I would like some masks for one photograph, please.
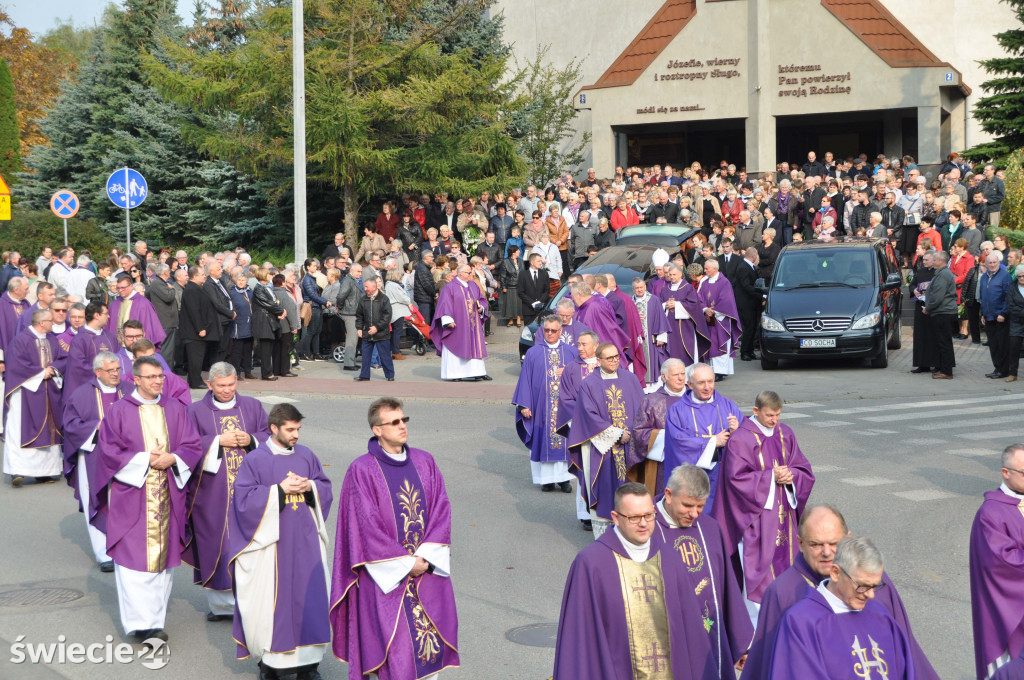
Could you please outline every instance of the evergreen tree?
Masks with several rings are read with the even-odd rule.
[[[20,153],[19,128],[16,114],[14,85],[10,70],[5,59],[0,59],[0,175],[10,183],[15,180],[15,174],[22,170],[22,163]]]
[[[1024,27],[1019,26],[997,34],[996,39],[1009,56],[980,61],[987,73],[995,77],[983,83],[982,88],[991,94],[978,100],[973,113],[974,118],[979,121],[983,130],[994,136],[993,140],[977,145],[962,154],[974,162],[992,161],[1002,168],[1010,154],[1024,146]],[[1024,25],[1024,0],[1002,0],[1012,7],[1020,23]]]

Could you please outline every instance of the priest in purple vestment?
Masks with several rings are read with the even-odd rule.
[[[657,384],[662,373],[661,365],[668,357],[668,334],[670,330],[668,319],[665,314],[661,299],[654,296],[647,290],[647,286],[642,278],[637,277],[632,281],[633,295],[631,302],[637,310],[641,326],[644,330],[643,339],[641,344],[646,372],[642,379],[648,386]]]
[[[768,677],[772,680],[792,680],[796,678],[819,678],[833,680],[863,680],[876,677],[891,680],[914,680],[918,677],[907,637],[885,608],[873,600],[876,594],[887,586],[882,578],[884,564],[881,554],[869,539],[863,538],[845,538],[839,545],[828,577],[816,587],[806,586],[804,597],[785,613],[780,623],[772,653]]]
[[[124,397],[128,393],[119,387],[119,369],[116,357],[110,352],[103,352],[94,356],[94,379],[88,383],[79,386],[75,393],[67,393],[63,410],[64,454],[64,476],[79,503],[79,512],[83,512],[94,558],[104,572],[113,572],[113,563],[106,551],[105,515],[99,517],[90,500],[90,489],[95,485],[97,461],[96,449],[99,426],[107,410],[116,401]]]
[[[526,352],[512,401],[516,409],[515,424],[520,440],[529,448],[533,483],[541,486],[542,491],[549,492],[559,488],[566,493],[572,493],[571,480],[573,476],[569,471],[566,438],[557,433],[557,427],[560,381],[565,368],[578,358],[577,350],[561,341],[561,323],[558,316],[543,317],[540,328],[543,338]]]
[[[976,669],[979,680],[989,677],[996,669],[1019,656],[1024,648],[1024,539],[1024,444],[1012,444],[1003,451],[1001,462],[1002,483],[999,489],[987,492],[974,520],[970,538],[970,583]]]
[[[67,320],[65,330],[57,335],[61,353],[66,355],[70,353],[71,344],[84,325],[85,321],[85,306],[81,303],[74,303],[69,306],[67,314]]]
[[[41,309],[49,309],[51,303],[56,296],[56,290],[53,285],[43,280],[38,280],[35,285],[36,287],[36,302],[29,306],[27,310],[28,314],[20,314],[15,333],[20,335],[31,323],[31,313]]]
[[[648,289],[653,296],[660,297],[660,292],[666,287],[668,282],[666,278],[667,272],[666,268],[669,262],[669,253],[663,249],[659,248],[652,255],[652,259],[653,275],[647,282]]]
[[[162,355],[158,354],[153,343],[145,338],[136,341],[131,347],[133,360],[146,356],[155,358],[161,365],[165,373],[165,381],[163,393],[166,397],[177,401],[187,408],[192,405],[191,392],[186,381],[171,371]],[[117,355],[123,370],[126,350],[122,349]]]
[[[734,358],[738,347],[742,329],[741,328],[732,285],[726,277],[720,273],[718,261],[710,258],[704,263],[706,276],[701,280],[698,290],[698,296],[703,307],[708,328],[710,345],[708,358],[716,376],[721,379],[734,373]]]
[[[665,469],[667,475],[680,464],[687,463],[698,466],[707,472],[711,483],[711,491],[704,511],[711,516],[715,505],[721,459],[728,439],[738,428],[744,417],[740,409],[733,401],[716,391],[714,371],[708,364],[696,363],[687,368],[689,389],[669,411],[665,423]]]
[[[609,275],[608,280],[609,298],[616,296],[623,302],[627,321],[627,332],[630,338],[630,355],[632,359],[631,371],[635,373],[642,383],[646,385],[646,378],[648,370],[647,357],[644,348],[647,339],[648,327],[646,321],[641,318],[639,310],[636,305],[631,294],[625,293],[619,289],[615,276]]]
[[[685,464],[676,468],[669,477],[664,496],[657,504],[659,529],[663,532],[671,556],[681,562],[698,601],[696,610],[684,611],[679,615],[696,617],[702,624],[712,647],[717,679],[735,680],[734,667],[745,671],[744,664],[747,649],[754,631],[747,613],[732,561],[728,556],[723,535],[716,521],[702,512],[711,487],[707,474],[696,466]]]
[[[752,417],[743,421],[729,437],[722,458],[723,469],[719,478],[717,500],[711,514],[723,527],[730,556],[737,554],[741,565],[744,593],[752,622],[756,621],[763,593],[776,576],[793,565],[797,552],[797,525],[813,486],[814,478],[810,464],[799,448],[793,431],[779,420],[783,404],[781,397],[772,391],[763,391],[756,396]]]
[[[331,597],[334,655],[348,664],[350,680],[362,680],[370,673],[381,680],[435,680],[441,670],[459,665],[457,612],[450,577],[451,509],[441,472],[430,453],[407,446],[408,426],[401,401],[383,397],[370,404],[368,419],[374,436],[369,440],[367,453],[353,461],[345,475],[339,508]]]
[[[325,524],[333,499],[331,484],[315,454],[309,448],[297,444],[303,416],[292,404],[276,404],[267,419],[272,436],[244,457],[236,475],[228,522],[228,553],[235,600],[233,631],[238,659],[251,658],[259,663],[261,680],[276,680],[280,675],[297,673],[297,680],[321,680],[317,668],[331,640],[328,589],[330,575],[327,557],[329,539]]]
[[[685,567],[657,526],[655,505],[645,486],[631,481],[615,490],[611,515],[615,527],[580,552],[572,562],[566,581],[557,633],[553,680],[619,680],[637,678],[684,680],[720,680],[709,636],[698,616],[681,614],[701,611]]]
[[[0,388],[4,381],[3,375],[6,370],[5,357],[6,351],[16,334],[20,317],[30,306],[25,299],[29,289],[28,280],[21,276],[12,276],[7,283],[7,289],[0,297]],[[3,419],[0,417],[0,432],[3,432]],[[2,390],[5,395],[6,390]]]
[[[3,473],[11,475],[13,486],[21,486],[25,476],[31,476],[41,483],[56,481],[63,472],[61,417],[62,413],[62,374],[67,359],[60,356],[56,337],[49,332],[52,322],[52,311],[43,309],[33,312],[31,325],[13,340],[6,353],[5,397],[4,401],[5,429],[3,449]]]
[[[850,534],[843,516],[836,508],[826,505],[808,507],[800,519],[798,538],[800,553],[796,556],[793,566],[777,576],[763,596],[754,637],[744,669],[744,680],[765,680],[769,674],[770,658],[780,622],[786,611],[804,597],[808,586],[816,587],[829,576],[838,543]],[[883,570],[882,577],[885,587],[874,592],[874,601],[883,606],[901,628],[910,645],[918,680],[938,680],[938,676],[914,636],[905,607],[894,584]]]
[[[135,391],[109,406],[100,425],[94,485],[90,489],[90,502],[96,513],[92,523],[104,512],[108,554],[114,562],[121,622],[125,632],[139,641],[154,637],[167,640],[164,628],[174,569],[180,562],[186,536],[186,483],[201,459],[201,446],[198,434],[180,403],[162,396],[164,370],[156,358],[142,357],[134,365]]]
[[[599,342],[597,334],[592,331],[586,331],[579,334],[576,346],[579,358],[569,363],[563,371],[559,383],[559,396],[556,417],[556,433],[567,438],[581,382],[597,368],[596,352]],[[579,486],[576,495],[577,518],[581,521],[584,530],[591,531],[592,525],[589,507],[583,493],[583,486]],[[582,471],[575,468],[571,457],[569,457],[569,471],[578,478]]]
[[[74,394],[81,385],[89,383],[93,377],[93,361],[100,352],[118,353],[119,346],[115,338],[104,330],[109,314],[106,306],[101,303],[90,303],[85,309],[85,324],[71,342],[65,373],[64,388],[65,394]]]
[[[460,265],[457,278],[441,290],[434,314],[430,336],[441,359],[441,376],[442,380],[465,381],[493,380],[486,372],[484,360],[487,355],[484,331],[484,321],[489,317],[488,304],[468,265]]]
[[[665,428],[667,414],[672,406],[682,397],[686,388],[686,380],[685,367],[680,360],[670,358],[661,365],[662,372],[659,389],[644,396],[633,429],[634,446],[629,466],[636,475],[636,480],[645,484],[655,498],[660,498],[665,486],[666,472],[664,464],[665,460]]]
[[[119,296],[111,301],[109,309],[109,318],[106,330],[112,335],[118,335],[119,331],[130,318],[141,322],[145,331],[145,337],[155,344],[158,348],[166,337],[166,333],[151,302],[144,295],[137,292],[133,287],[131,277],[125,273],[117,276],[116,287]]]
[[[618,487],[627,482],[628,462],[634,442],[631,435],[644,394],[641,384],[635,375],[620,367],[621,350],[610,343],[602,343],[597,350],[598,370],[582,381],[568,435],[572,467],[576,470],[591,516],[595,538],[599,537],[610,526],[614,492]]]
[[[680,359],[688,366],[703,361],[709,346],[709,333],[702,305],[693,286],[684,279],[682,267],[671,265],[668,269],[668,285],[659,292],[669,322],[668,347],[668,356]]]
[[[574,319],[575,311],[575,305],[570,296],[566,296],[556,304],[556,312],[562,324],[562,328],[561,341],[567,344],[571,347],[576,348],[578,340],[581,334],[591,330],[587,325],[578,320]]]
[[[210,609],[206,616],[208,621],[218,621],[233,617],[234,608],[228,551],[230,539],[228,519],[236,478],[245,456],[270,437],[267,416],[261,403],[252,397],[237,394],[237,374],[234,366],[226,362],[217,362],[210,367],[207,383],[209,390],[203,398],[187,407],[188,416],[199,433],[204,454],[202,461],[189,483],[188,506],[190,539],[182,560],[194,568],[194,583],[204,587]]]
[[[631,344],[627,335],[619,325],[616,320],[614,312],[610,304],[604,296],[596,295],[585,281],[580,281],[570,286],[571,295],[576,308],[574,320],[582,322],[598,335],[600,342],[610,342],[628,355],[631,351]],[[622,367],[628,366],[628,356],[622,360]]]

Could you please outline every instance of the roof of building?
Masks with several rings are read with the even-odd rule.
[[[920,67],[952,67],[931,52],[897,19],[877,0],[820,0],[823,6],[891,67],[897,68]],[[697,13],[696,0],[667,0],[659,10],[595,83],[582,89],[594,89],[632,85]],[[964,83],[959,86],[967,95],[971,91]]]

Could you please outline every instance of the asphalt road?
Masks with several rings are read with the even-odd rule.
[[[1024,386],[982,378],[990,369],[985,348],[958,342],[957,380],[938,381],[909,373],[909,340],[883,371],[836,361],[763,372],[757,363],[737,362],[737,374],[719,385],[721,391],[748,411],[758,390],[772,388],[787,401],[782,417],[794,430],[818,477],[811,502],[830,502],[843,510],[853,530],[874,539],[887,559],[886,567],[907,605],[915,634],[943,679],[971,679],[973,664],[968,577],[968,540],[971,521],[984,491],[998,487],[998,453],[1006,444],[1023,438],[1019,425],[1024,401]],[[540,680],[551,677],[553,648],[515,644],[505,634],[518,627],[556,623],[566,572],[575,553],[590,543],[590,535],[580,530],[571,495],[541,492],[530,483],[528,454],[516,437],[509,403],[518,370],[514,329],[500,329],[491,338],[489,366],[493,383],[445,384],[438,381],[439,360],[431,355],[398,362],[398,381],[355,383],[333,363],[317,363],[304,369],[300,378],[269,383],[247,382],[241,390],[271,403],[292,399],[306,417],[300,441],[318,453],[338,491],[348,462],[365,451],[366,409],[373,396],[386,393],[406,398],[412,444],[434,453],[445,476],[453,507],[453,577],[459,612],[462,668],[444,672],[446,679]],[[85,527],[70,490],[63,483],[14,489],[5,481],[0,490],[0,678],[165,678],[254,677],[255,663],[235,660],[229,624],[205,622],[206,600],[186,567],[177,569],[168,620],[170,658],[165,668],[150,671],[139,664],[11,663],[13,642],[53,644],[62,634],[68,643],[122,643],[113,575],[99,573],[88,553]],[[326,680],[347,678],[344,665],[330,657],[320,668]]]

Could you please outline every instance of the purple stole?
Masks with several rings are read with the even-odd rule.
[[[429,521],[422,482],[416,468],[407,458],[402,464],[378,464],[390,493],[399,543],[413,556],[422,541]],[[406,582],[403,598],[403,606],[410,636],[417,679],[440,671],[444,666],[444,643],[437,628],[426,614],[419,597],[419,578],[409,578]]]

